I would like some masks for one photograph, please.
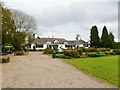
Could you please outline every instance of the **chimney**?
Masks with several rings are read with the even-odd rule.
[[[36,39],[38,37],[37,33],[34,33],[34,38]]]

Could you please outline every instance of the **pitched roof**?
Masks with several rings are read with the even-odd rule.
[[[86,42],[83,40],[79,40],[80,44],[88,44],[88,42]]]
[[[70,44],[89,44],[83,40],[79,40],[79,42],[78,42],[75,40],[71,41],[67,41],[69,45]]]
[[[42,44],[46,44],[44,43],[49,42],[54,43],[55,40],[58,40],[60,44],[63,44],[66,40],[63,38],[37,38],[31,43]]]
[[[65,41],[69,44],[75,45],[76,44],[76,40],[70,41],[71,40],[67,41]]]
[[[67,40],[63,38],[37,38],[31,43],[40,44],[46,44],[44,43],[49,42],[53,44],[56,39],[59,43],[60,44],[64,44],[64,42],[68,42],[67,43],[72,45],[76,45],[76,43],[82,44],[86,44],[88,43],[83,40],[79,40],[79,42],[78,42],[75,40]]]

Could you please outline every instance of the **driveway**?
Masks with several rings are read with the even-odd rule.
[[[2,84],[3,88],[112,88],[113,86],[98,80],[78,70],[71,65],[67,64],[67,63],[60,59],[53,59],[50,57],[42,54],[42,52],[29,52],[29,55],[23,56],[11,56],[11,61],[10,63],[6,63],[2,65]]]

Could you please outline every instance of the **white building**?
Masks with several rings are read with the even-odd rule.
[[[35,49],[38,50],[42,50],[48,48],[46,47],[53,48],[55,46],[57,46],[59,50],[60,47],[64,49],[73,49],[81,47],[86,48],[88,48],[90,45],[86,42],[82,40],[76,41],[78,40],[72,40],[74,41],[67,40],[63,38],[40,38],[38,37],[31,43],[30,48],[31,50]]]

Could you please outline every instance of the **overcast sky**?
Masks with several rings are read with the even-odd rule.
[[[108,31],[112,31],[115,36],[116,40],[118,39],[118,0],[13,0],[2,0],[4,1],[6,6],[10,8],[13,8],[18,10],[22,10],[27,13],[36,18],[37,22],[37,27],[38,27],[36,31],[40,37],[46,37],[51,36],[58,37],[62,37],[69,40],[71,39],[74,40],[77,33],[80,34],[83,40],[89,40],[91,26],[97,25],[99,31],[100,37],[101,35],[102,29],[104,25],[107,27]]]

